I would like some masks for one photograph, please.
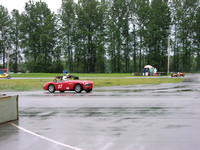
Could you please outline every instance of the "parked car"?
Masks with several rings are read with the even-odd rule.
[[[0,74],[0,78],[4,78],[11,79],[11,75],[6,73],[2,74]]]

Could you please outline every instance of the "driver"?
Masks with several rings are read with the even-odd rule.
[[[66,76],[63,76],[63,79],[64,81],[68,79],[67,78]]]
[[[68,73],[65,77],[64,75],[63,78],[64,81],[68,79],[69,77],[70,79],[70,75]]]

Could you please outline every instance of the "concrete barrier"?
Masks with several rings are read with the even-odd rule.
[[[0,123],[3,123],[15,120],[19,119],[18,118],[18,95],[14,96],[0,96]]]

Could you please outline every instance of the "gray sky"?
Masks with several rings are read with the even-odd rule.
[[[15,9],[19,10],[20,13],[24,11],[25,3],[29,1],[30,0],[0,0],[0,5],[2,5],[7,8],[10,13],[13,9]],[[57,11],[61,6],[61,1],[63,0],[41,0],[46,3],[47,3],[48,7],[49,8],[56,13],[57,13]],[[37,1],[41,1],[39,0],[34,0],[35,2]]]

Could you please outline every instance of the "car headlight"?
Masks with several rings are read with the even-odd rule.
[[[90,84],[89,83],[85,83],[84,86],[90,86]]]

